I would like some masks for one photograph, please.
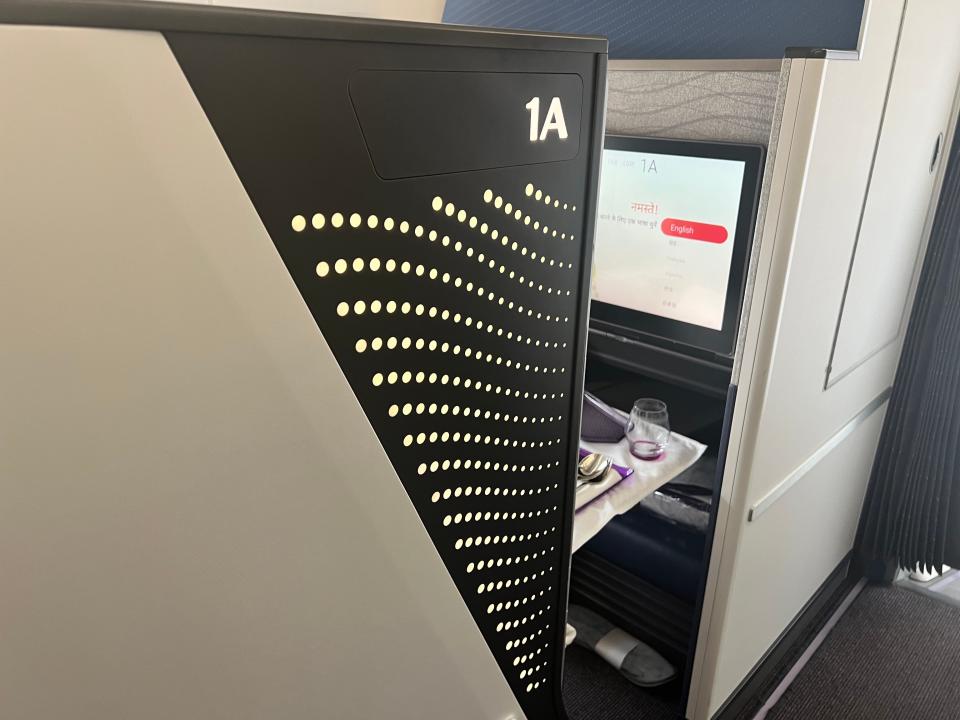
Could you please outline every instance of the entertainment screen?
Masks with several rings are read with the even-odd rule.
[[[744,262],[753,224],[762,147],[621,137],[608,137],[604,152],[597,215],[596,241],[591,286],[595,317],[628,329],[724,353],[731,353],[742,292]]]

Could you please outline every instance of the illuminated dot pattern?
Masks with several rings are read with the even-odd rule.
[[[491,203],[495,209],[502,209],[505,214],[530,231],[554,238],[574,240],[574,233],[559,232],[557,228],[548,226],[545,221],[539,219],[534,215],[526,212],[510,202],[505,201],[501,195],[495,195],[491,201],[486,201],[487,194],[485,190],[484,197],[485,201]],[[532,186],[528,185],[528,189]]]
[[[551,349],[562,349],[567,347],[567,341],[552,341],[531,336],[490,323],[481,320],[477,320],[468,315],[432,306],[424,306],[423,313],[416,313],[416,306],[410,301],[401,301],[391,299],[383,301],[375,300],[371,302],[371,312],[375,313],[383,311],[389,314],[399,313],[404,315],[415,314],[421,315],[426,318],[459,324],[473,329],[477,332],[504,338],[518,344]],[[344,302],[337,305],[347,306],[346,312],[337,314],[343,316],[349,314],[349,305]]]
[[[527,183],[524,189],[524,195],[536,201],[541,202],[546,206],[564,210],[575,213],[577,209],[576,205],[561,200],[542,189],[538,188],[532,183]]]
[[[510,310],[528,318],[549,323],[568,323],[570,318],[566,315],[553,314],[532,308],[516,300],[508,298],[472,281],[463,279],[459,275],[455,277],[446,272],[442,273],[435,267],[427,267],[422,264],[413,265],[412,261],[387,259],[385,266],[388,273],[397,269],[404,274],[413,273],[416,277],[448,285],[462,292],[473,294],[504,309]],[[337,260],[334,267],[338,275],[349,271],[358,272],[364,268],[363,260],[356,258],[348,262],[344,259]],[[415,309],[416,315],[423,315],[426,311],[426,305],[418,304]]]
[[[485,362],[536,374],[562,373],[566,370],[561,366],[551,366],[526,363],[491,353],[443,340],[432,339],[389,336],[387,338],[375,337],[368,344],[365,340],[361,350],[358,346],[358,352],[365,352],[368,348],[375,352],[382,351],[421,351],[447,353],[473,359],[478,362]],[[370,308],[372,312],[379,312],[383,304],[374,300]],[[318,275],[325,276],[318,271]]]
[[[418,238],[425,238],[439,246],[473,259],[487,272],[507,277],[525,288],[551,296],[572,296],[573,284],[563,288],[555,287],[532,279],[468,245],[459,240],[453,240],[447,235],[442,236],[435,230],[428,230],[418,224],[414,229],[413,235]],[[460,277],[453,278],[449,272],[430,267],[428,274],[431,280],[439,279],[446,283],[452,279],[457,288],[464,282]],[[528,249],[505,236],[501,236],[495,230],[490,233],[493,238],[500,237],[501,245],[528,257]],[[563,268],[565,263],[530,250],[529,259],[544,266]],[[487,291],[488,299],[502,305],[506,303],[509,309],[522,304],[519,300],[509,301],[506,297]],[[359,214],[355,213],[350,216],[349,225],[354,228],[360,227],[363,221]],[[367,219],[367,228],[374,229],[379,226],[379,218],[375,215],[369,215]],[[343,227],[343,216],[339,213],[335,213],[331,225],[335,228]],[[399,226],[401,233],[406,233],[410,227],[408,222],[402,220]],[[388,231],[394,222],[391,217],[383,222],[383,228]],[[467,280],[468,292],[472,291],[474,283]],[[528,307],[527,316],[532,317],[534,311]],[[572,269],[572,262],[566,262],[566,269]],[[362,263],[358,270],[354,264],[354,271],[363,270]],[[410,267],[406,269],[401,265],[402,272],[408,272]],[[424,274],[425,269],[417,272],[418,276]],[[541,312],[537,316],[540,320],[545,314]],[[436,197],[432,205],[438,206]],[[425,267],[421,263],[417,269]],[[487,228],[485,223],[480,227]]]
[[[563,420],[562,415],[539,416],[514,414],[498,408],[480,407],[448,403],[405,402],[401,404],[391,404],[388,409],[388,416],[393,417],[414,415],[445,415],[469,417],[520,424],[554,423]]]
[[[472,443],[477,445],[481,444],[507,447],[536,448],[548,447],[562,442],[560,438],[545,440],[530,440],[486,435],[480,432],[476,433],[444,430],[446,431],[419,432],[415,436],[412,432],[404,436],[404,445],[406,446],[442,443]]]
[[[308,254],[317,299],[310,307],[342,365],[359,398],[405,486],[448,566],[459,565],[457,584],[517,692],[533,692],[548,685],[556,607],[557,562],[566,502],[562,474],[568,466],[571,347],[578,276],[575,269],[576,246],[545,243],[543,239],[573,239],[558,214],[546,211],[564,204],[547,200],[533,186],[517,203],[492,188],[480,188],[480,197],[451,190],[409,203],[405,212],[363,212],[325,208],[289,217],[298,252]],[[518,222],[513,238],[496,226]],[[475,206],[450,199],[447,195],[474,199]],[[530,199],[545,202],[535,210]],[[327,335],[326,323],[337,330]]]
[[[470,224],[471,229],[475,229],[483,235],[487,236],[492,240],[499,242],[501,246],[515,252],[533,262],[552,267],[569,270],[573,268],[573,262],[565,263],[557,258],[538,253],[526,245],[504,234],[500,230],[485,222],[481,222],[478,226],[474,224]],[[538,229],[545,235],[550,235],[552,231],[548,228],[538,224]],[[445,207],[455,208],[452,203],[447,203]],[[493,194],[489,189],[484,195],[485,200],[488,193]],[[497,197],[493,202],[501,198]],[[555,232],[552,236],[556,236]]]
[[[374,377],[386,377],[388,385],[403,384],[410,384],[449,385],[456,388],[461,386],[466,389],[520,399],[546,400],[555,398],[557,393],[545,393],[514,388],[470,378],[463,378],[458,375],[441,374],[437,372],[403,370],[375,374]]]

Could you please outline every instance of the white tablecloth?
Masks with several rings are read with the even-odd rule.
[[[633,474],[617,483],[605,492],[579,509],[575,514],[573,540],[573,551],[577,550],[616,516],[629,510],[646,497],[690,467],[700,458],[706,449],[705,445],[673,432],[669,446],[661,458],[654,461],[643,461],[630,454],[626,438],[615,444],[589,443],[581,440],[581,446],[593,452],[600,452],[612,458],[615,464],[633,468]]]

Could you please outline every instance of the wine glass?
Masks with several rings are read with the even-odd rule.
[[[666,403],[660,400],[649,398],[644,398],[636,401],[632,409],[626,432],[631,454],[642,460],[655,460],[660,458],[669,444],[671,434]]]

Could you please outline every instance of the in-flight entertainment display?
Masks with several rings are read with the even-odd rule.
[[[754,146],[617,137],[608,137],[602,163],[591,290],[596,317],[636,330],[721,352],[732,351],[733,332],[742,296],[743,262],[749,242],[754,217],[762,147]]]

